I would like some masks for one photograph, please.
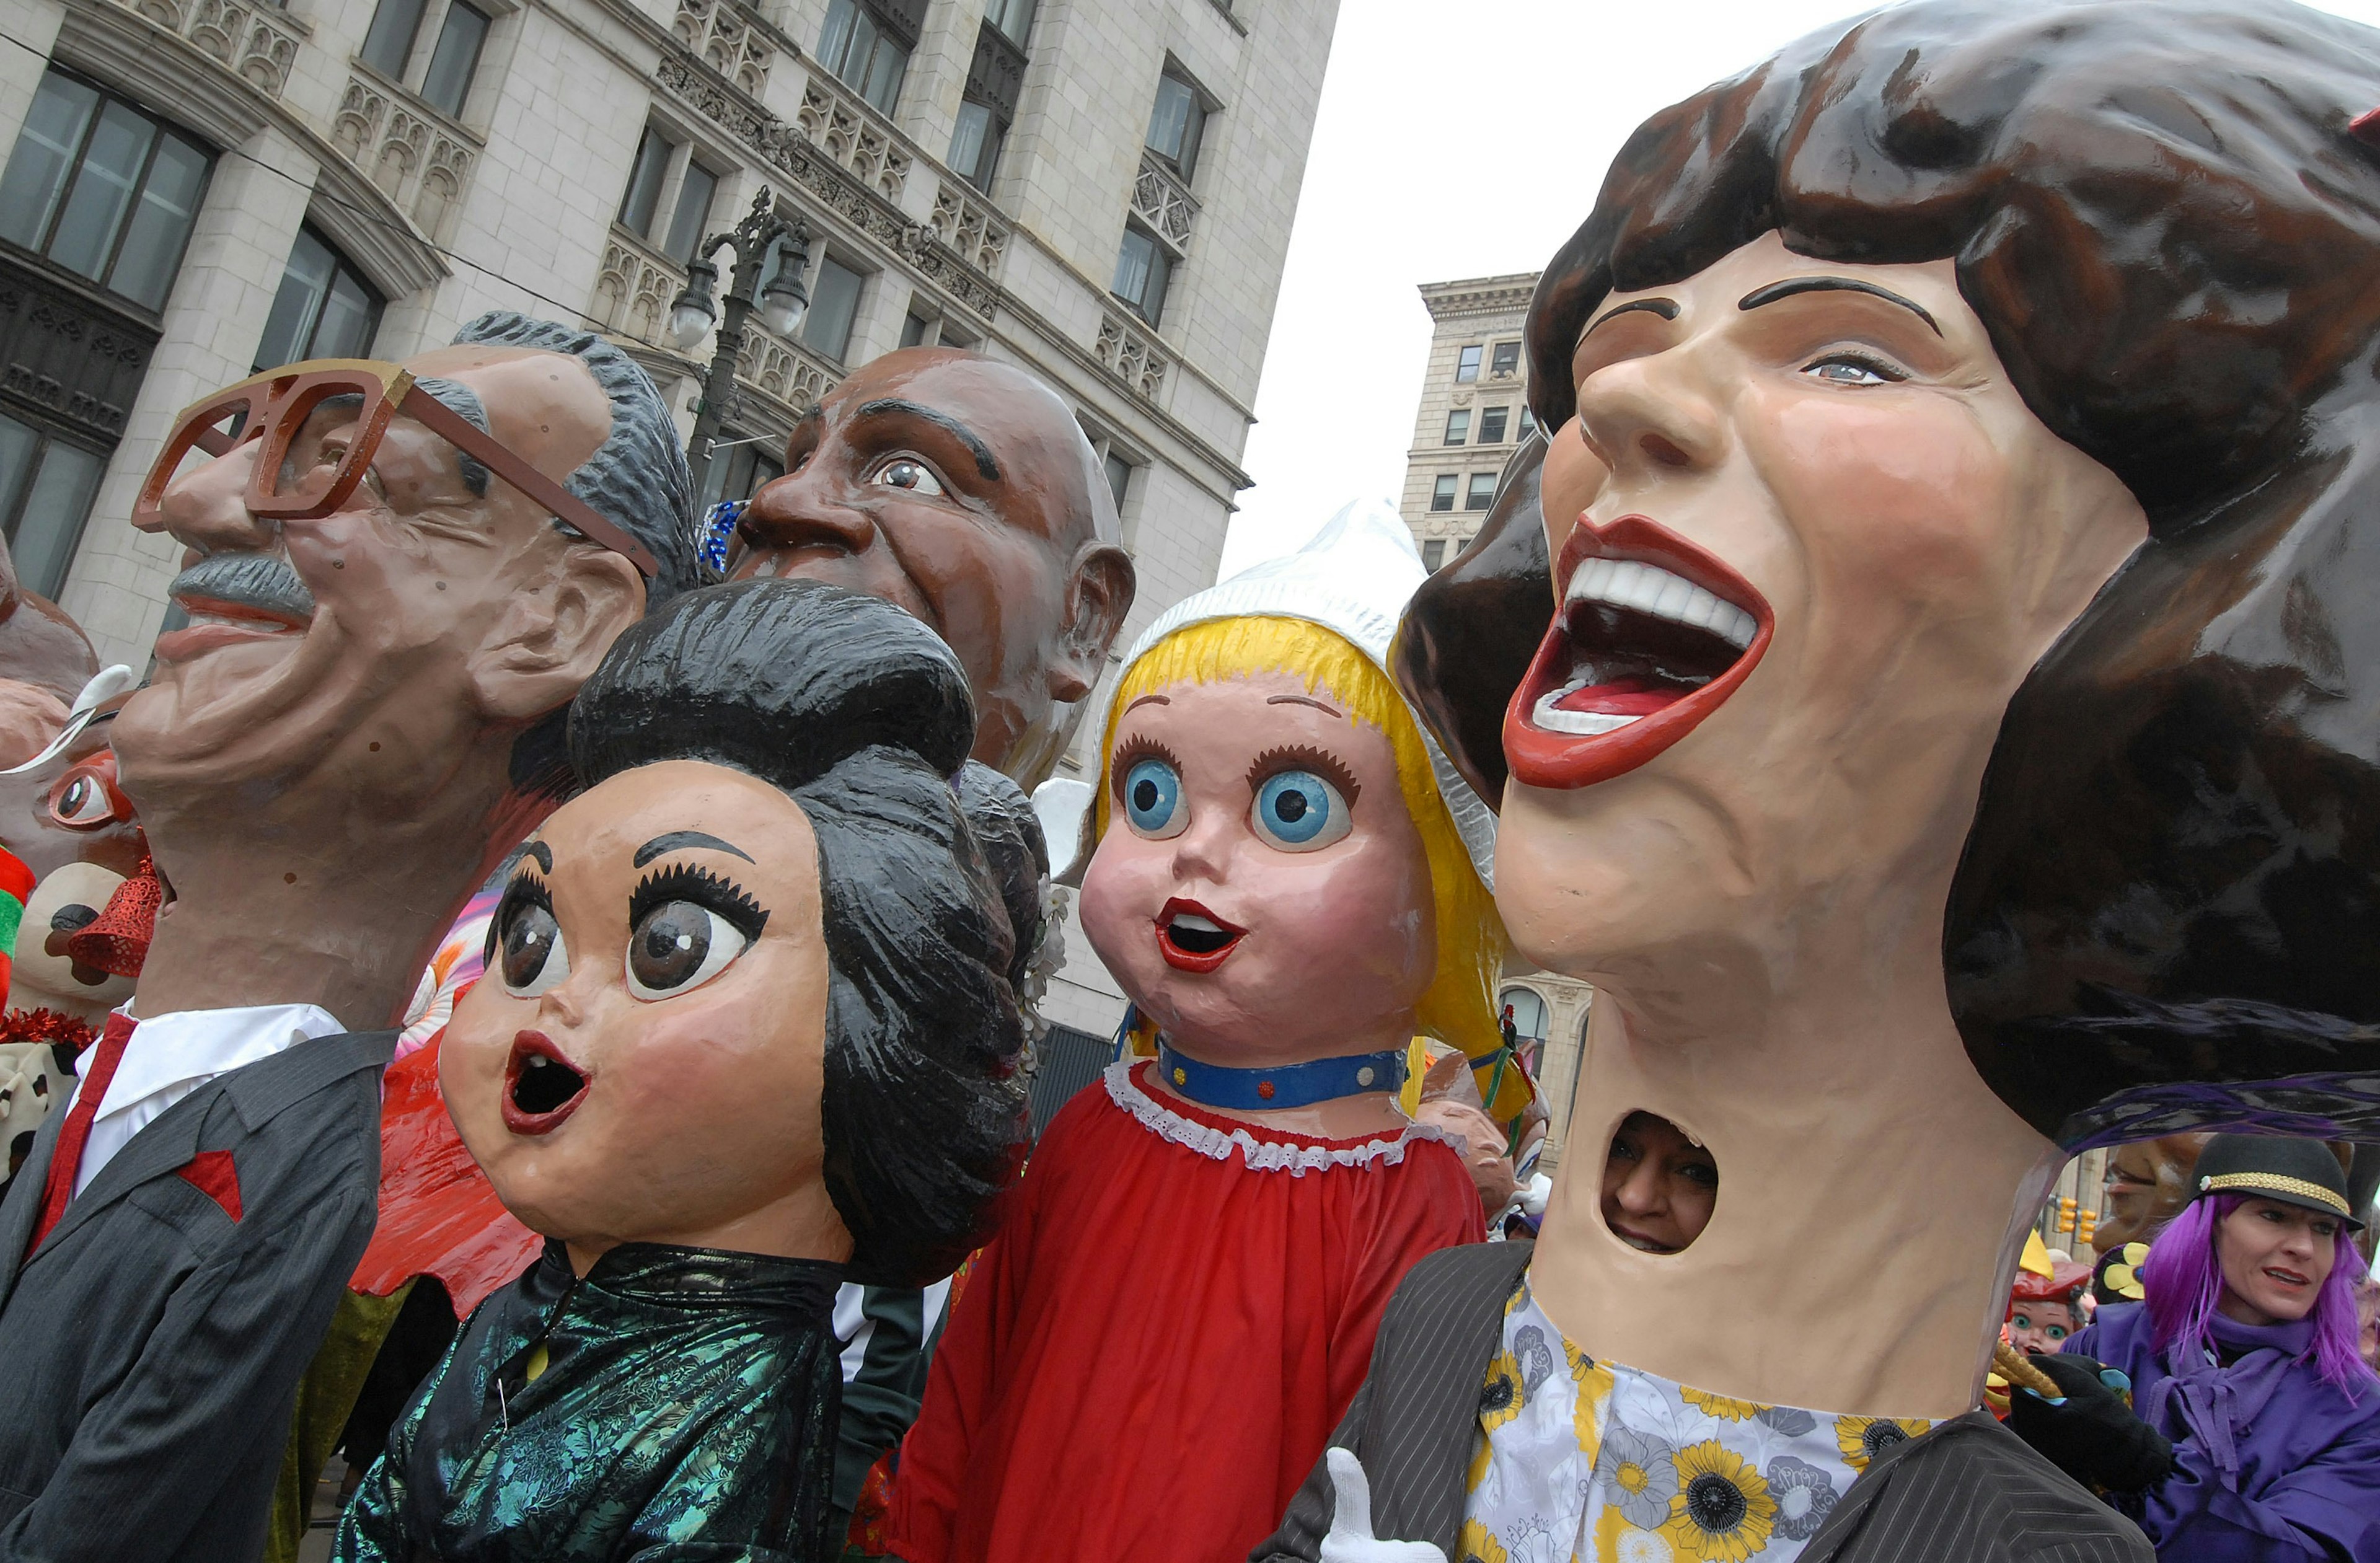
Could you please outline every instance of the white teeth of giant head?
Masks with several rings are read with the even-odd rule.
[[[1208,919],[1186,913],[1176,913],[1172,920],[1172,927],[1188,931],[1209,934],[1220,934],[1223,930],[1220,926]]]
[[[1714,633],[1742,650],[1751,646],[1757,624],[1751,614],[1669,570],[1634,561],[1597,558],[1585,561],[1572,577],[1566,595],[1566,602],[1592,601],[1627,609]]]

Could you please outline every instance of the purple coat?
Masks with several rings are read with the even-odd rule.
[[[2067,1340],[2064,1350],[2123,1370],[2131,1378],[2134,1411],[2174,1444],[2175,1469],[2157,1485],[2119,1502],[2169,1563],[2298,1563],[2343,1556],[2358,1563],[2380,1563],[2380,1384],[2366,1382],[2353,1400],[2318,1375],[2310,1320],[2256,1328],[2215,1315],[2210,1331],[2227,1351],[2245,1351],[2226,1368],[2179,1344],[2171,1361],[2151,1346],[2151,1324],[2143,1305],[2103,1306],[2095,1323]]]

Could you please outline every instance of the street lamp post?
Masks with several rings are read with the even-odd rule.
[[[783,336],[798,328],[809,303],[804,281],[810,235],[799,217],[789,220],[775,210],[770,189],[764,187],[756,197],[751,211],[728,232],[710,236],[690,263],[687,285],[673,301],[668,324],[669,336],[681,351],[691,352],[717,321],[716,345],[708,370],[687,453],[698,496],[704,492],[714,445],[735,400],[735,375],[750,314],[757,307],[771,330]],[[712,296],[720,273],[714,256],[731,247],[735,259],[722,321]],[[783,262],[771,272],[781,245],[784,249]]]

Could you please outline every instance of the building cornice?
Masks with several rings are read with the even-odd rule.
[[[1484,314],[1524,314],[1532,299],[1540,273],[1532,273],[1418,285],[1417,290],[1434,320]]]

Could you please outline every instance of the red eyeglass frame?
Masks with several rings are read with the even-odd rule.
[[[254,515],[283,521],[319,519],[346,504],[368,468],[391,421],[401,412],[474,458],[509,485],[590,539],[629,560],[648,581],[659,574],[659,562],[643,543],[420,387],[412,373],[400,365],[381,360],[328,358],[299,361],[252,376],[183,408],[135,499],[131,517],[138,527],[162,530],[161,499],[186,457],[194,451],[219,457],[258,438],[265,441],[250,474],[246,503]],[[306,496],[277,492],[280,471],[291,442],[321,402],[347,394],[363,397],[356,437],[325,490]],[[225,435],[215,427],[237,414],[243,417],[237,435]]]

